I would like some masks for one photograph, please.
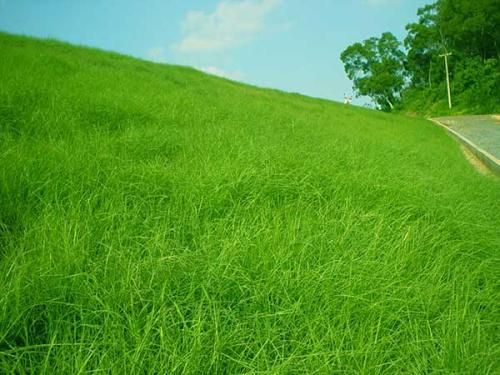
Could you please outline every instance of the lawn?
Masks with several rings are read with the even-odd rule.
[[[0,373],[28,374],[126,373],[131,374],[262,374],[494,373],[500,370],[499,295],[498,260],[500,251],[500,179],[479,174],[464,157],[458,144],[440,128],[425,120],[394,115],[246,85],[210,76],[189,68],[155,64],[112,53],[0,33]]]

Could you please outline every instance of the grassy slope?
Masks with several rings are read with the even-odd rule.
[[[0,372],[67,373],[100,369],[120,373],[314,373],[459,372],[481,374],[498,369],[498,269],[494,267],[500,245],[500,182],[480,175],[465,161],[456,143],[439,128],[423,120],[395,116],[269,90],[263,90],[212,77],[190,69],[154,64],[88,49],[0,34]]]

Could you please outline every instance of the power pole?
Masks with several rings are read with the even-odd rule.
[[[448,99],[449,109],[451,109],[452,108],[451,97],[450,83],[449,79],[448,60],[448,56],[452,55],[452,53],[449,53],[447,52],[438,56],[443,57],[444,57],[445,61],[445,65],[446,75],[447,85]]]

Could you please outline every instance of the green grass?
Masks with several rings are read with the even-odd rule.
[[[0,373],[61,374],[97,373],[160,374],[312,374],[453,373],[484,374],[498,372],[500,359],[498,258],[500,246],[500,180],[479,174],[465,160],[456,142],[430,122],[234,83],[187,68],[155,64],[105,52],[0,33]]]

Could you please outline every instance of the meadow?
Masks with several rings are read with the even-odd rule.
[[[464,157],[459,145],[440,128],[423,119],[388,114],[229,81],[187,68],[153,63],[103,51],[0,33],[0,373],[31,374],[127,373],[132,374],[334,374],[438,373],[491,374],[500,372],[499,291],[498,262],[500,247],[500,179],[478,173]]]

